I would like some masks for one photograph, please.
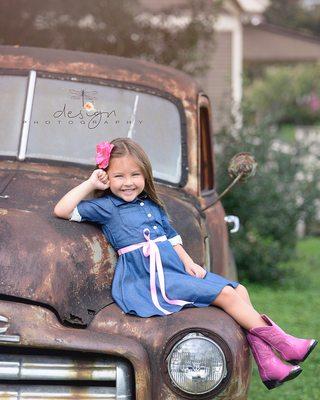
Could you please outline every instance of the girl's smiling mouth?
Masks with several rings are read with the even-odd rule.
[[[122,192],[124,196],[131,196],[135,194],[137,190],[136,188],[134,189],[122,189],[121,192]]]

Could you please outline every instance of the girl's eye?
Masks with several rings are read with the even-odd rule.
[[[133,176],[140,176],[140,173],[134,173]]]

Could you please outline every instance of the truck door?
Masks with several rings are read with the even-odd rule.
[[[217,196],[215,177],[215,170],[213,140],[212,121],[211,106],[208,97],[202,93],[199,97],[199,119],[198,119],[200,135],[199,158],[200,156],[199,169],[199,195],[203,208],[212,203]],[[228,234],[226,224],[224,220],[225,214],[223,207],[220,201],[213,206],[204,211],[205,217],[205,225],[207,232],[206,244],[205,242],[209,270],[230,278],[234,277],[232,271],[229,267],[229,249]]]

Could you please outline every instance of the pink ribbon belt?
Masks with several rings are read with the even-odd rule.
[[[156,286],[156,271],[158,274],[158,278],[159,280],[161,293],[164,300],[169,304],[171,304],[183,306],[187,304],[191,304],[193,303],[181,300],[172,300],[168,298],[165,292],[165,284],[163,268],[160,253],[156,242],[161,242],[167,240],[166,235],[158,237],[154,240],[150,239],[150,230],[146,227],[143,232],[146,241],[128,246],[122,248],[118,250],[118,254],[121,255],[132,251],[142,247],[143,249],[143,253],[145,257],[150,257],[150,289],[152,300],[155,306],[166,315],[173,313],[170,312],[161,307],[158,300]]]

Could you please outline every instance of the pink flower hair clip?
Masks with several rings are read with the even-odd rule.
[[[96,159],[95,157],[96,163],[100,169],[105,169],[109,164],[109,163],[111,152],[114,147],[114,145],[106,141],[104,141],[96,145]]]

